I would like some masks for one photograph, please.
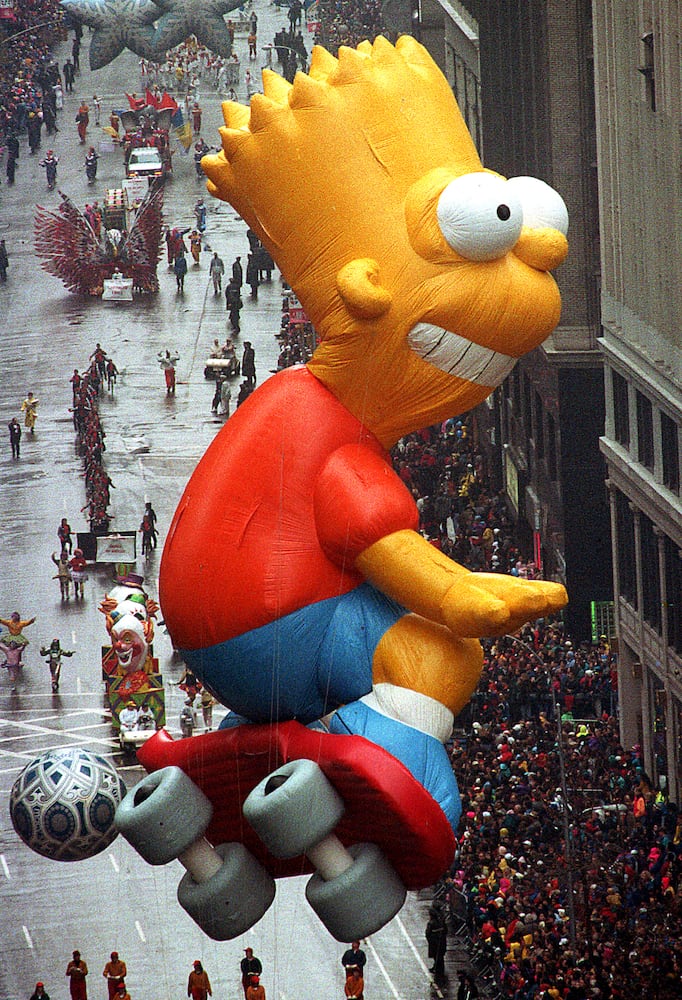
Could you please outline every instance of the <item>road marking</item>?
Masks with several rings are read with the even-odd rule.
[[[0,718],[0,723],[24,731],[21,735],[7,736],[0,738],[0,761],[6,765],[10,762],[21,761],[24,766],[36,756],[38,752],[46,752],[72,748],[83,743],[111,756],[118,746],[118,741],[111,734],[109,720],[103,720],[65,730],[43,726],[32,723]],[[7,742],[17,744],[22,741],[30,741],[31,745],[24,751],[6,749],[1,745]],[[36,748],[36,734],[48,740],[58,741]],[[14,772],[17,768],[3,765],[0,769],[0,775]],[[83,710],[72,713],[74,715],[101,714],[92,710]],[[94,735],[98,731],[103,735]]]
[[[103,728],[100,725],[91,727],[81,727],[73,731],[61,732],[37,728],[34,733],[23,736],[15,736],[11,742],[17,742],[30,739],[34,741],[36,732],[48,737],[58,738],[59,742],[38,747],[34,745],[23,751],[12,751],[4,748],[0,749],[0,757],[25,757],[28,753],[34,757],[38,752],[43,753],[49,750],[59,750],[72,747],[80,742],[93,744],[104,747],[118,746],[119,742],[113,735],[99,736],[87,734],[87,730]]]
[[[4,854],[0,854],[0,864],[2,865],[3,871],[7,880],[11,879],[9,868]]]
[[[146,943],[146,938],[142,928],[140,922],[136,920],[135,923],[135,927],[142,942],[142,943]]]
[[[83,725],[79,728],[90,728],[111,724],[111,710],[95,707],[91,708],[74,706],[71,708],[52,711],[47,706],[42,710],[42,714],[35,714],[23,713],[29,717],[24,720],[15,717],[0,715],[0,727],[14,727],[20,729],[28,729],[32,728],[49,732],[58,732],[63,733],[72,731],[61,727],[64,720],[74,721],[83,720]],[[5,742],[12,737],[0,736],[0,743]],[[96,717],[98,722],[86,722],[88,717]],[[55,729],[51,728],[50,723],[55,723]],[[21,713],[17,712],[17,716]]]
[[[115,872],[119,874],[120,867],[114,855],[109,854],[109,859],[112,866]]]
[[[11,712],[10,719],[25,716],[36,711],[39,705],[44,712],[52,711],[58,713],[64,709],[54,709],[54,693],[46,690],[31,690],[25,692],[25,700],[23,704],[31,705],[31,708],[23,707],[15,707],[11,704],[7,706],[6,701],[16,701],[16,695],[10,695],[7,691],[7,698],[3,698],[0,691],[0,706]],[[97,709],[93,706],[78,707],[74,704],[69,711],[91,712],[96,711],[103,715],[111,712],[109,709],[102,708]],[[92,697],[101,698],[102,692],[101,687],[90,690],[84,690],[79,698]],[[59,695],[60,700],[79,697],[75,691],[68,691],[60,690]]]
[[[77,639],[75,630],[72,630],[71,634],[72,638],[72,644],[76,645]]]
[[[403,936],[407,942],[414,957],[423,970],[425,977],[431,981],[431,986],[432,994],[439,998],[443,998],[443,994],[438,985],[433,979],[414,942],[399,916],[396,916],[396,921]]]
[[[22,754],[16,754],[5,752],[1,755],[7,759],[6,763],[8,766],[0,767],[0,775],[9,775],[23,770],[29,763],[35,759],[37,755],[35,750]],[[95,748],[98,754],[107,758],[114,758],[121,755],[118,747],[118,743],[112,740],[109,744],[103,744],[103,741],[95,741],[100,744]],[[81,749],[89,749],[85,745],[69,743],[44,748],[43,753],[54,751],[65,750],[74,748]],[[9,760],[14,758],[17,764],[13,767],[9,765]],[[105,746],[108,753],[101,748]],[[8,794],[6,791],[0,794]]]
[[[94,730],[110,729],[111,724],[109,720],[106,720],[79,726],[75,726],[67,730],[58,729],[27,722],[23,723],[18,722],[13,725],[20,730],[24,730],[23,734],[15,734],[0,738],[0,745],[10,742],[15,743],[22,740],[35,738],[36,733],[47,736],[58,737],[62,741],[66,738],[79,738],[79,734],[90,732]],[[100,742],[110,742],[110,738],[106,740],[102,737],[91,737]],[[11,723],[11,720],[2,720],[6,724]]]
[[[403,1000],[393,983],[385,967],[381,961],[376,950],[371,942],[368,938],[367,944],[371,951],[375,961],[387,984],[395,1000]]]
[[[76,684],[77,694],[80,695],[82,694],[82,685],[80,675],[78,675],[76,680]]]
[[[22,925],[22,928],[28,947],[33,950],[33,944],[32,939],[30,933],[28,929],[25,925]]]
[[[3,749],[0,753],[0,758],[17,759],[33,759],[38,755],[46,752],[73,748],[88,744],[106,748],[112,748],[120,744],[113,736],[107,738],[91,736],[86,738],[76,732],[72,734],[60,734],[63,738],[57,743],[52,743],[37,747],[33,744],[24,751],[16,751]],[[69,737],[72,742],[64,742],[64,736]],[[51,736],[56,737],[58,733],[50,733]],[[25,739],[24,736],[16,739]]]

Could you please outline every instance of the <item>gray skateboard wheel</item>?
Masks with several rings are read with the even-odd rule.
[[[354,861],[353,865],[340,875],[326,882],[317,874],[313,875],[306,886],[306,898],[322,922],[338,941],[347,942],[368,936],[380,929],[396,915],[404,903],[406,892],[404,885],[377,845],[367,843],[350,846],[348,850]]]
[[[119,831],[150,865],[163,865],[176,858],[192,844],[202,836],[212,816],[212,805],[206,796],[182,770],[175,766],[169,766],[149,774],[129,792],[116,810],[114,822]]]
[[[289,762],[261,781],[252,791],[244,802],[243,814],[272,854],[281,858],[291,858],[304,853],[332,832],[344,813],[344,802],[317,765],[313,760],[301,759]]]
[[[211,878],[202,883],[197,883],[189,872],[184,875],[178,886],[177,894],[179,903],[198,925],[205,934],[217,941],[229,940],[239,936],[260,920],[273,901],[275,894],[275,883],[272,877],[244,846],[238,843],[220,844],[215,849],[223,860],[223,865]]]

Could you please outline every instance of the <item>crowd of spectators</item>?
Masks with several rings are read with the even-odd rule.
[[[682,817],[668,798],[664,781],[655,785],[645,771],[639,745],[626,749],[619,744],[617,660],[608,637],[573,642],[558,619],[527,625],[519,634],[484,643],[485,658],[480,684],[459,722],[451,754],[464,804],[456,863],[446,883],[451,909],[468,928],[473,953],[494,971],[501,997],[524,1000],[639,1000],[647,995],[663,1000],[682,996]],[[490,492],[481,456],[477,454],[468,419],[453,420],[403,439],[393,452],[394,467],[417,500],[423,536],[470,569],[537,577],[538,569],[520,550],[502,496]]]
[[[321,40],[330,51],[335,52],[340,45],[355,47],[365,39],[373,40],[378,34],[386,34],[383,21],[381,0],[321,0],[319,6],[322,29]]]
[[[468,421],[454,418],[437,427],[432,427],[403,438],[396,447],[393,455],[396,471],[415,498],[420,515],[420,529],[434,546],[470,569],[509,573],[526,578],[535,578],[539,572],[532,560],[524,558],[517,544],[503,495],[492,493],[489,488],[481,454],[476,450]]]
[[[52,109],[54,96],[53,89],[59,78],[59,71],[51,56],[51,47],[66,37],[59,0],[22,0],[14,5],[14,19],[3,19],[0,31],[0,142],[4,146],[9,135],[21,135],[27,132],[30,116],[43,118],[43,102],[47,98]]]
[[[277,363],[277,370],[281,370],[298,364],[307,363],[318,343],[318,338],[312,325],[308,320],[292,290],[287,284],[284,290],[282,300],[282,317],[280,330],[276,336],[279,347],[279,353]]]
[[[652,997],[669,1000],[682,994],[682,821],[675,805],[667,800],[664,788],[655,788],[643,769],[639,746],[626,751],[619,743],[616,718],[606,712],[584,721],[564,718],[560,747],[556,721],[539,707],[524,706],[526,718],[514,723],[488,703],[486,721],[471,723],[471,736],[455,741],[452,758],[464,801],[457,869],[451,881],[454,903],[464,910],[470,934],[484,944],[489,961],[498,969],[502,995],[517,1000],[586,1000]],[[483,687],[488,693],[494,685],[493,678],[513,679],[508,649],[492,646],[487,653]],[[561,634],[557,625],[541,630],[540,639]],[[577,674],[576,667],[565,667],[566,674]]]

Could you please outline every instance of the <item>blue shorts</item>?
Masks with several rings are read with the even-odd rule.
[[[362,736],[384,748],[405,765],[412,774],[439,804],[455,832],[461,815],[461,801],[451,762],[444,746],[434,737],[406,725],[395,719],[377,712],[362,702],[358,702],[342,706],[332,717],[329,731],[336,734],[350,733]]]
[[[407,613],[406,609],[370,585],[365,583],[345,594],[309,605],[276,621],[219,644],[198,650],[181,651],[184,660],[220,701],[239,715],[254,722],[296,719],[303,723],[313,722],[342,704],[356,700],[371,691],[373,657],[377,645],[387,630]]]

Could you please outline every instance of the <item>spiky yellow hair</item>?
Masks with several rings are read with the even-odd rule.
[[[222,152],[202,160],[212,194],[231,203],[271,250],[286,276],[305,273],[307,261],[315,260],[332,277],[347,260],[366,254],[384,259],[383,248],[391,242],[390,214],[401,213],[404,196],[414,182],[434,167],[450,167],[455,174],[482,169],[479,157],[445,78],[424,48],[410,36],[403,36],[394,46],[381,36],[354,49],[341,47],[337,59],[318,45],[313,50],[309,74],[297,73],[293,85],[269,69],[263,72],[263,93],[252,96],[250,107],[230,102],[223,103]]]

